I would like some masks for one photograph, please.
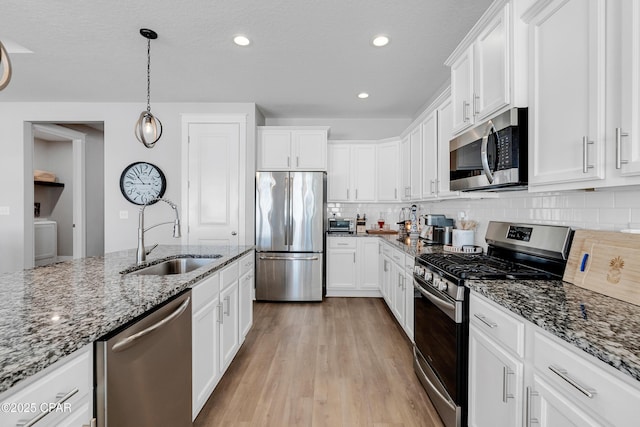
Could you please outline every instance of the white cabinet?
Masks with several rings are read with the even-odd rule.
[[[252,324],[254,252],[252,251],[239,260],[232,263],[193,286],[192,295],[192,419],[195,419],[235,356]]]
[[[336,237],[328,236],[327,241],[328,253],[327,260],[327,296],[380,296],[380,286],[378,274],[380,270],[378,263],[380,256],[379,239],[374,237]]]
[[[605,0],[556,0],[545,3],[545,7],[534,9],[529,17],[530,51],[529,162],[529,186],[564,183],[575,183],[570,187],[577,188],[586,186],[576,182],[601,180],[605,178],[605,65],[606,21]]]
[[[401,184],[399,172],[400,164],[400,141],[398,140],[378,144],[376,148],[377,192],[377,200],[381,202],[397,201],[399,200]]]
[[[215,273],[194,286],[192,292],[192,416],[193,420],[205,404],[220,378],[221,374],[219,352],[219,294],[219,274]]]
[[[294,127],[262,126],[258,129],[257,154],[257,169],[266,171],[287,170],[322,171],[327,170],[327,141],[328,127]]]
[[[621,85],[621,124],[614,123],[612,127],[616,127],[615,154],[613,158],[616,167],[622,176],[635,176],[640,175],[640,29],[637,24],[640,20],[640,2],[632,0],[622,0],[621,5],[621,48],[621,68],[622,73]]]
[[[329,160],[327,177],[328,185],[328,191],[327,200],[331,202],[336,201],[368,202],[376,200],[376,146],[371,144],[329,144]]]
[[[327,248],[328,252],[327,261],[327,280],[326,284],[327,290],[327,296],[331,296],[336,292],[343,290],[351,290],[356,289],[356,247],[357,245],[355,237],[327,237]]]
[[[495,1],[444,64],[451,66],[452,122],[454,136],[477,123],[481,122],[500,111],[510,107],[527,107],[527,64],[526,46],[527,36],[526,27],[520,20],[522,9],[531,2],[527,0]]]
[[[422,130],[421,126],[417,126],[409,135],[410,139],[410,192],[409,192],[411,200],[416,200],[421,198],[422,194]]]
[[[524,371],[524,339],[525,329],[524,322],[493,304],[472,293],[469,304],[469,382],[468,393],[469,403],[468,424],[473,427],[494,426],[516,427],[522,425],[522,414]]]
[[[402,185],[401,198],[402,201],[406,201],[410,200],[411,196],[411,147],[409,134],[401,140],[401,181]]]
[[[415,261],[414,257],[407,254],[405,254],[405,265],[403,285],[405,305],[405,314],[404,321],[402,326],[410,340],[414,343],[414,302],[413,270]]]
[[[61,426],[79,426],[84,424],[88,425],[92,422],[93,414],[93,345],[90,344],[65,357],[49,367],[0,395],[0,403],[3,409],[0,413],[0,425],[5,426],[25,425],[38,417],[42,417],[36,425]],[[52,403],[58,404],[50,409]]]
[[[638,382],[590,355],[503,308],[472,291],[470,296],[469,371],[469,426],[517,426],[524,425],[558,426],[635,425],[640,405],[640,386]]]
[[[435,198],[437,196],[438,170],[438,110],[431,112],[422,124],[422,136],[423,140],[422,151],[422,198],[425,199]]]
[[[253,306],[255,283],[254,269],[255,255],[253,251],[239,260],[240,266],[239,295],[239,319],[240,341],[244,339],[251,328],[253,323]]]

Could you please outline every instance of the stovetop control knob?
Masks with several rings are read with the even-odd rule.
[[[437,285],[438,290],[442,291],[446,291],[448,289],[448,285],[446,281],[442,280],[440,280]]]
[[[425,271],[424,273],[424,277],[426,281],[431,281],[433,278],[433,273],[429,271]]]

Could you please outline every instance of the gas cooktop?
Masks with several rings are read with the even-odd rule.
[[[420,260],[429,267],[433,267],[458,279],[547,279],[553,277],[550,273],[510,261],[483,254],[462,254],[434,253],[420,255]]]

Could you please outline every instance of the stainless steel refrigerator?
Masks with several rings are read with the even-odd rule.
[[[326,212],[326,174],[322,172],[267,172],[261,171],[256,174],[256,299],[272,301],[321,301],[324,282],[324,228]]]

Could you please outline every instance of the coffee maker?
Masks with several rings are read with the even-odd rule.
[[[454,220],[443,215],[439,214],[428,214],[423,216],[425,224],[419,236],[428,244],[451,244],[452,232],[454,224]]]

